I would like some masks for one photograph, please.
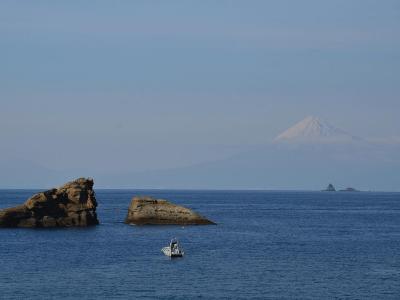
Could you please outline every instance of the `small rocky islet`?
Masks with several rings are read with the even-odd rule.
[[[190,209],[182,206],[180,206],[163,199],[156,199],[152,197],[144,196],[133,198],[129,207],[127,216],[124,223],[138,225],[211,225],[216,223],[209,220]]]
[[[94,183],[92,179],[81,178],[67,183],[63,186],[35,194],[23,204],[16,207],[0,210],[0,227],[23,227],[27,228],[56,227],[82,227],[91,226],[99,224],[96,212],[97,203],[93,187]]]
[[[335,192],[337,191],[335,187],[331,184],[329,184],[326,189],[322,190],[324,192]],[[352,187],[347,187],[347,188],[339,190],[341,192],[358,192],[360,191]]]
[[[332,185],[334,184],[329,184],[326,189],[325,189],[321,191],[330,192],[335,192],[336,190],[334,186]]]
[[[87,178],[79,178],[79,179],[69,182],[60,187],[41,192],[34,195],[23,204],[15,207],[0,210],[0,228],[11,228],[15,227],[30,228],[75,227],[86,227],[100,224],[96,212],[97,202],[93,188],[94,183],[93,179]],[[207,219],[190,209],[172,203],[162,199],[157,199],[147,196],[133,197],[124,223],[130,224],[141,225],[151,224],[156,225],[207,225],[215,223]]]

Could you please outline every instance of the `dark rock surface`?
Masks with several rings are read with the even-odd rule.
[[[81,178],[68,183],[56,189],[52,189],[47,191],[36,194],[30,198],[22,205],[16,207],[0,210],[0,227],[27,227],[31,228],[42,227],[71,227],[75,226],[84,227],[99,224],[96,212],[97,203],[93,189],[94,180],[90,179]]]
[[[324,190],[322,191],[335,192],[336,191],[335,187],[331,184],[329,184],[327,188]]]
[[[356,189],[351,187],[346,188],[339,191],[343,192],[358,192],[360,191]]]
[[[131,202],[125,222],[125,223],[130,224],[143,225],[147,224],[162,225],[209,225],[216,224],[190,209],[171,203],[166,200],[149,197],[145,196],[146,197],[134,197]]]

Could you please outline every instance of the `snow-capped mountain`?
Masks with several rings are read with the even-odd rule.
[[[400,175],[400,150],[391,145],[384,146],[372,144],[335,127],[317,117],[308,117],[278,136],[273,143],[267,143],[227,158],[180,168],[139,173],[123,174],[115,178],[100,177],[98,182],[119,182],[121,188],[132,187],[132,183],[143,188],[191,188],[246,189],[250,188],[285,189],[307,189],[322,190],[330,181],[339,186],[354,186],[362,190],[399,190]]]
[[[341,129],[337,128],[325,121],[317,117],[310,116],[296,124],[279,135],[274,139],[274,142],[347,142],[360,141],[361,138],[352,135],[348,133]]]

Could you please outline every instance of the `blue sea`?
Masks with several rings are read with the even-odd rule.
[[[91,228],[49,229],[0,229],[0,299],[400,299],[400,193],[343,193],[264,191],[181,191],[159,190],[97,190],[99,226]],[[217,226],[130,226],[123,223],[131,198],[135,195],[150,195],[163,198],[194,209],[217,223]],[[37,191],[27,190],[0,190],[0,207],[5,208],[22,203]],[[186,254],[184,258],[171,260],[160,252],[173,236],[181,241]]]

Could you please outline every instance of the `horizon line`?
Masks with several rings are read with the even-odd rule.
[[[100,187],[98,188],[94,188],[94,190],[108,190],[113,191],[111,190],[124,191],[122,190],[130,191],[134,190],[155,191],[203,191],[239,191],[249,191],[272,192],[320,192],[330,194],[334,194],[339,192],[348,193],[400,193],[400,190],[357,190],[353,192],[339,189],[331,192],[323,190],[309,189],[278,189],[256,188],[242,188],[238,189],[232,188],[141,188],[125,187],[121,188],[115,187]],[[40,188],[36,187],[28,188],[16,188],[0,187],[0,191],[12,190],[19,191],[44,191],[53,188]]]

